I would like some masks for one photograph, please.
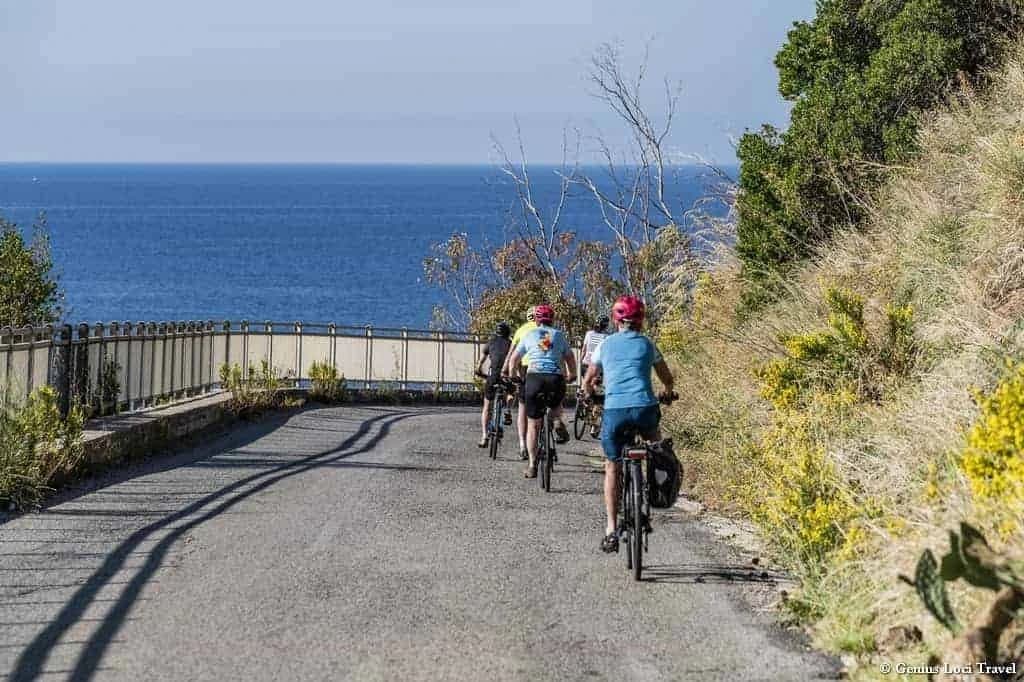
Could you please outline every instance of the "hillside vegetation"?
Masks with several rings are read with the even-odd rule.
[[[858,657],[858,677],[872,678],[880,661],[924,662],[940,653],[951,637],[899,575],[912,576],[923,549],[945,550],[949,531],[965,520],[981,530],[1000,555],[1019,560],[1024,554],[1024,76],[1024,49],[1018,49],[991,75],[984,93],[963,92],[953,104],[921,116],[912,159],[889,173],[890,178],[862,208],[865,216],[856,228],[837,233],[813,258],[793,267],[775,301],[751,312],[744,304],[743,264],[732,249],[722,249],[715,266],[700,278],[687,311],[662,324],[659,340],[671,352],[683,399],[668,414],[693,492],[716,507],[745,514],[762,526],[778,556],[800,579],[803,587],[785,603],[794,618],[810,625],[819,646]],[[992,593],[956,583],[950,585],[952,606],[964,623],[992,601]],[[1003,637],[1000,656],[1020,659],[1022,647],[1011,631]]]

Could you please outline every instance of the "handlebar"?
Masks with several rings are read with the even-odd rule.
[[[661,404],[665,405],[669,405],[674,401],[679,399],[679,395],[674,391],[670,393],[665,393],[659,394],[658,399]]]
[[[669,405],[674,401],[679,399],[679,394],[673,391],[671,394],[658,394],[658,402],[664,405]],[[604,403],[605,396],[602,394],[593,393],[589,395],[585,395],[586,400],[599,405]]]

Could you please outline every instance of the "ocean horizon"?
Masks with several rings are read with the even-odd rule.
[[[446,302],[442,292],[423,281],[422,262],[431,245],[456,232],[466,232],[474,244],[498,244],[510,236],[509,211],[516,197],[497,167],[485,164],[299,163],[154,163],[14,162],[0,164],[0,215],[26,229],[44,211],[50,230],[55,268],[65,295],[65,322],[155,321],[191,319],[330,322],[350,326],[427,327],[433,306]],[[563,227],[589,240],[608,235],[592,197],[583,194],[570,198],[563,215]],[[681,166],[673,187],[682,209],[704,194],[701,168]],[[533,164],[530,175],[539,204],[550,206],[558,191],[555,165]]]

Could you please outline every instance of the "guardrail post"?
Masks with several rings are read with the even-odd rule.
[[[222,328],[224,332],[225,342],[224,363],[230,370],[231,362],[230,346],[231,338],[231,321],[225,320],[222,324]],[[217,385],[222,389],[225,387],[218,380]],[[217,368],[217,377],[219,380],[219,368]]]
[[[248,344],[249,338],[249,324],[248,320],[243,320],[240,325],[240,331],[243,336],[241,367],[243,380],[248,380],[249,372],[248,366],[249,366]]]
[[[366,350],[364,356],[364,387],[369,390],[372,374],[372,343],[373,339],[372,334],[372,326],[367,324],[365,328],[366,344]]]
[[[446,333],[443,329],[439,333],[440,344],[439,349],[440,352],[439,356],[440,382],[439,380],[442,392],[445,383],[446,375],[445,350]]]
[[[34,362],[35,336],[34,328],[30,327],[25,327],[23,331],[27,330],[27,334],[29,342],[29,350],[27,364],[26,399],[30,396],[33,389]]]
[[[177,393],[183,396],[187,394],[187,386],[185,378],[186,374],[185,363],[186,365],[187,335],[187,323],[183,321],[179,321],[176,325],[176,334],[179,338],[180,342],[180,357],[178,361],[178,376],[176,377],[178,385],[178,389]]]
[[[138,391],[135,403],[145,408],[146,402],[144,393],[146,369],[146,349],[148,341],[148,330],[146,322],[140,321],[137,325],[137,334],[140,338],[140,346],[138,364]],[[152,365],[152,352],[150,352],[150,360]]]
[[[194,388],[193,395],[203,394],[204,390],[204,356],[205,358],[204,344],[205,324],[201,321],[194,321],[193,344],[194,350],[198,345],[197,361],[193,362],[194,374],[192,381]]]
[[[189,386],[188,393],[190,397],[196,395],[200,387],[199,382],[201,367],[197,365],[197,344],[199,347],[199,363],[201,366],[201,340],[197,334],[201,334],[200,326],[197,321],[191,320],[188,322],[190,354],[189,355],[189,373],[188,382]]]
[[[295,385],[298,386],[301,380],[303,340],[303,325],[301,321],[295,321],[296,345],[296,356],[295,379]]]
[[[3,398],[2,403],[5,408],[8,405],[10,398],[9,394],[12,387],[12,379],[11,374],[13,370],[13,366],[14,328],[10,326],[0,328],[0,338],[6,337],[7,343],[6,342],[4,384],[0,389]]]
[[[97,354],[97,365],[95,369],[95,383],[92,392],[92,397],[97,407],[97,413],[102,415],[104,411],[103,398],[103,371],[106,360],[106,331],[102,322],[97,322],[93,327],[93,334],[92,338],[98,339],[97,343],[98,347]]]
[[[120,347],[121,325],[116,321],[112,321],[108,328],[108,336],[113,346],[113,357],[112,361],[116,366],[120,366]],[[118,392],[113,398],[113,411],[116,413],[120,408],[120,392],[123,387],[120,384],[120,377],[118,377]],[[101,372],[105,371],[101,363]]]
[[[89,363],[90,332],[87,324],[82,323],[78,325],[77,340],[77,347],[73,346],[73,385],[72,394],[74,398],[80,405],[87,402],[91,403],[91,397],[88,393],[90,372]]]
[[[273,372],[273,323],[269,320],[265,322],[265,330],[267,338],[267,363],[269,371]]]
[[[71,401],[72,373],[72,328],[70,324],[63,324],[61,328],[59,343],[55,343],[51,348],[51,361],[50,365],[51,371],[50,384],[58,386],[59,402],[59,407],[62,417],[66,417],[70,410]]]
[[[407,327],[403,327],[401,332],[402,342],[402,372],[401,376],[402,380],[401,386],[402,390],[408,390],[408,366],[409,344],[409,337]]]
[[[127,344],[126,352],[125,379],[123,388],[125,395],[125,399],[129,412],[133,407],[133,402],[131,398],[132,374],[133,365],[132,360],[132,340],[133,326],[130,321],[125,321],[120,334],[126,338]]]
[[[156,355],[157,339],[158,341],[157,330],[157,325],[155,321],[150,321],[147,325],[147,335],[150,341],[150,358],[149,387],[148,396],[145,396],[146,404],[151,407],[155,405],[156,399],[155,369],[157,362]]]
[[[329,341],[329,356],[332,367],[337,368],[337,326],[333,322],[328,325]]]

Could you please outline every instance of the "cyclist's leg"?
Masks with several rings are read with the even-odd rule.
[[[618,506],[620,498],[619,482],[620,484],[622,450],[624,445],[623,432],[631,423],[631,408],[622,409],[605,409],[602,425],[601,438],[602,448],[606,457],[604,494],[605,498],[606,520],[606,534],[614,534],[616,529]]]
[[[557,375],[557,379],[551,382],[552,387],[548,402],[555,432],[557,436],[557,441],[561,444],[569,441],[569,433],[562,417],[563,410],[562,407],[566,392],[566,384],[564,379],[561,375]]]
[[[483,407],[481,415],[481,438],[478,444],[481,448],[486,447],[489,427],[491,404],[495,397],[495,383],[490,377],[485,382]]]
[[[525,395],[525,381],[520,387],[519,404],[517,418],[517,427],[519,436],[520,452],[526,451],[527,435],[528,424],[527,423],[527,413]],[[520,377],[523,378],[522,365],[514,371],[519,373]]]
[[[485,446],[488,436],[489,425],[491,409],[491,401],[485,396],[483,403],[481,418],[481,447]]]
[[[644,439],[653,442],[661,441],[660,423],[661,417],[660,405],[652,405],[642,408],[638,408],[635,419],[636,425]]]
[[[538,447],[538,437],[541,421],[544,417],[546,406],[544,390],[545,386],[543,376],[538,374],[527,374],[524,386],[524,398],[523,402],[524,411],[528,419],[526,444],[529,462],[527,475],[536,475],[536,462]]]

